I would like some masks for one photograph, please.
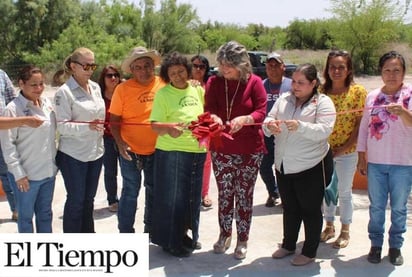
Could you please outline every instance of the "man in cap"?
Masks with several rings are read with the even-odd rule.
[[[155,94],[159,89],[165,85],[163,81],[154,73],[155,66],[160,64],[160,57],[157,51],[153,50],[148,50],[144,47],[135,47],[124,61],[121,66],[122,71],[132,75],[130,79],[118,85],[115,90],[111,101],[111,105],[109,110],[110,116],[110,127],[118,148],[120,156],[120,167],[123,180],[123,185],[118,208],[118,228],[121,233],[131,233],[135,232],[134,226],[137,203],[142,177],[142,170],[144,174],[145,197],[144,232],[150,233],[152,216],[153,164],[153,156],[157,135],[152,131],[149,119]]]
[[[268,55],[266,63],[266,72],[268,77],[262,81],[267,94],[267,113],[272,109],[273,105],[282,93],[291,90],[291,85],[292,79],[284,77],[285,66],[283,61],[278,53],[273,52]],[[268,193],[268,198],[265,205],[267,207],[271,207],[275,206],[279,196],[276,180],[273,170],[274,160],[274,135],[267,137],[265,135],[265,142],[268,153],[264,155],[260,169],[260,174],[262,179],[266,186]]]

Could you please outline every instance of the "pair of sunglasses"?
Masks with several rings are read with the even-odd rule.
[[[98,65],[96,64],[83,64],[77,61],[72,61],[72,62],[77,64],[81,66],[82,66],[82,67],[84,71],[88,71],[90,70],[94,71],[96,70]]]
[[[192,66],[196,69],[206,69],[206,65],[202,64],[192,64]]]
[[[110,79],[115,78],[120,78],[120,74],[118,73],[109,73],[105,74],[105,77]]]

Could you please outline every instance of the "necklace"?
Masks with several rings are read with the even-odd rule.
[[[228,97],[229,99],[228,92],[228,86],[227,79],[225,79],[225,87],[226,105],[226,111],[227,119],[226,117],[227,122],[225,123],[229,124],[233,106],[235,97],[236,97],[240,84],[240,79],[238,82],[236,89],[229,105],[229,102]]]

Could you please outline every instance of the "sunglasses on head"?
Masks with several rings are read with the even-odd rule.
[[[109,73],[105,74],[105,77],[110,79],[115,78],[120,78],[120,74],[118,73]]]
[[[341,50],[331,50],[333,51],[329,52],[328,57],[345,56],[343,57],[348,56],[349,56],[349,53],[347,51]]]
[[[206,65],[202,64],[192,64],[192,66],[196,69],[206,69]]]
[[[81,68],[85,71],[89,71],[90,70],[94,71],[96,70],[98,65],[96,64],[83,64],[77,61],[72,61],[72,62],[81,66],[83,67]]]

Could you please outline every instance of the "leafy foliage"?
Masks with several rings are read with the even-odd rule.
[[[378,56],[382,49],[388,42],[399,40],[399,33],[395,30],[401,30],[403,14],[403,7],[398,5],[396,1],[378,0],[363,1],[361,7],[358,0],[331,0],[333,13],[336,15],[336,20],[334,25],[332,25],[331,33],[336,47],[346,49],[350,51],[355,61],[356,70],[365,73],[375,73]]]
[[[22,64],[34,63],[42,67],[47,71],[54,71],[60,68],[64,59],[77,47],[84,46],[93,50],[96,55],[96,61],[102,65],[110,63],[119,64],[134,46],[143,45],[151,49],[156,49],[163,54],[174,51],[190,54],[205,52],[215,53],[219,46],[230,40],[236,40],[245,45],[249,50],[278,51],[285,49],[305,49],[318,50],[336,48],[346,49],[352,53],[357,71],[368,73],[373,72],[377,56],[388,42],[405,41],[412,44],[412,26],[402,24],[403,17],[410,4],[411,0],[330,0],[332,6],[331,11],[335,18],[324,20],[293,20],[287,28],[278,27],[270,28],[260,24],[250,24],[244,27],[238,25],[207,21],[203,24],[191,4],[178,4],[176,0],[163,0],[159,1],[151,0],[142,0],[136,5],[127,0],[68,0],[64,1],[46,0],[1,0],[0,5],[0,44],[0,60],[2,67],[14,65],[4,69],[14,71]]]

